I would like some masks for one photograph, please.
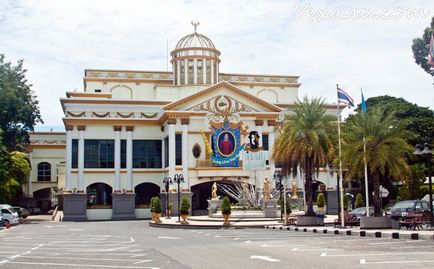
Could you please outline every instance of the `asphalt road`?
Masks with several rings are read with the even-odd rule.
[[[32,221],[34,222],[9,229],[0,231],[0,269],[7,268],[166,268],[297,268],[346,268],[434,268],[434,242],[422,240],[404,240],[363,238],[350,236],[318,234],[277,230],[253,229],[193,230],[185,230],[154,228],[148,227],[147,222],[140,221],[87,222],[75,223],[69,222],[53,223],[49,221]]]

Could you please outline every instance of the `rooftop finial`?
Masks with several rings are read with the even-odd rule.
[[[197,26],[201,24],[200,23],[199,21],[193,21],[195,20],[191,21],[191,23],[194,27],[194,32],[197,33]]]

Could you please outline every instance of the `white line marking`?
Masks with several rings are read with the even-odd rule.
[[[291,250],[293,251],[297,251],[299,249],[296,247]]]
[[[221,236],[217,235],[215,236],[213,237],[216,238],[220,237]]]
[[[360,259],[360,264],[366,264],[366,260],[364,259]]]
[[[117,268],[136,269],[159,269],[159,267],[141,267],[127,266],[121,265],[117,266],[107,265],[98,265],[86,264],[85,267],[89,267],[106,268]],[[85,265],[81,264],[72,264],[52,263],[44,263],[26,262],[8,262],[12,264],[17,264],[36,265],[42,265],[61,266],[79,267],[83,267]]]
[[[273,258],[269,256],[259,256],[253,255],[249,258],[252,259],[258,259],[270,262],[279,262],[280,260]]]
[[[135,259],[129,259],[109,258],[99,258],[87,257],[89,258],[81,257],[62,257],[62,259],[73,260],[86,260],[105,261],[141,261],[143,260]],[[46,257],[36,256],[26,256],[21,258],[38,259],[46,259]],[[13,257],[9,258],[12,259]],[[151,261],[153,260],[148,260]]]
[[[159,236],[156,238],[161,239],[169,239],[174,240],[181,239],[179,237],[175,237],[163,236]]]
[[[2,264],[8,262],[8,260],[2,260],[1,262],[0,260],[0,264]]]
[[[393,264],[410,263],[434,263],[434,260],[403,260],[401,261],[385,261],[367,262],[365,260],[365,264]]]
[[[237,237],[232,240],[239,240],[239,238]]]
[[[140,249],[136,249],[138,250],[132,250],[128,252],[138,252],[142,250]]]
[[[12,256],[8,259],[14,259],[20,257],[20,254],[18,254],[16,255]]]
[[[246,243],[251,243],[251,241],[249,240],[247,241],[244,242]]]
[[[432,254],[432,252],[423,252],[417,251],[419,252],[403,252],[399,253],[395,252],[381,253],[354,253],[338,254],[334,254],[328,255],[325,257],[343,257],[362,256],[380,256],[399,255],[403,255],[428,254]]]
[[[134,262],[134,264],[137,264],[150,262],[153,260],[141,260],[143,261]]]
[[[146,256],[146,254],[138,254],[136,255],[132,255],[130,256],[131,258],[138,257]]]
[[[325,257],[327,254],[325,252],[320,255],[321,257]]]
[[[72,228],[67,230],[71,231],[84,231],[84,229],[80,229]]]

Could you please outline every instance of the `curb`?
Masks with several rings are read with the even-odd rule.
[[[422,234],[417,232],[407,233],[401,233],[393,231],[392,232],[388,231],[384,232],[384,231],[359,230],[328,228],[323,228],[325,229],[319,228],[297,227],[291,226],[283,227],[281,226],[277,229],[282,230],[301,232],[307,232],[327,234],[343,235],[352,236],[367,237],[376,238],[393,239],[416,240],[434,240],[434,234]],[[276,226],[265,226],[266,229],[276,229]]]

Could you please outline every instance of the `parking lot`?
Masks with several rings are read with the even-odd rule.
[[[148,226],[146,221],[73,222],[55,222],[39,219],[0,232],[0,268],[181,268],[275,268],[344,268],[409,268],[432,268],[434,263],[434,240],[417,240],[370,238],[351,236],[263,229],[221,229],[215,230],[201,229],[187,230],[152,228]]]

